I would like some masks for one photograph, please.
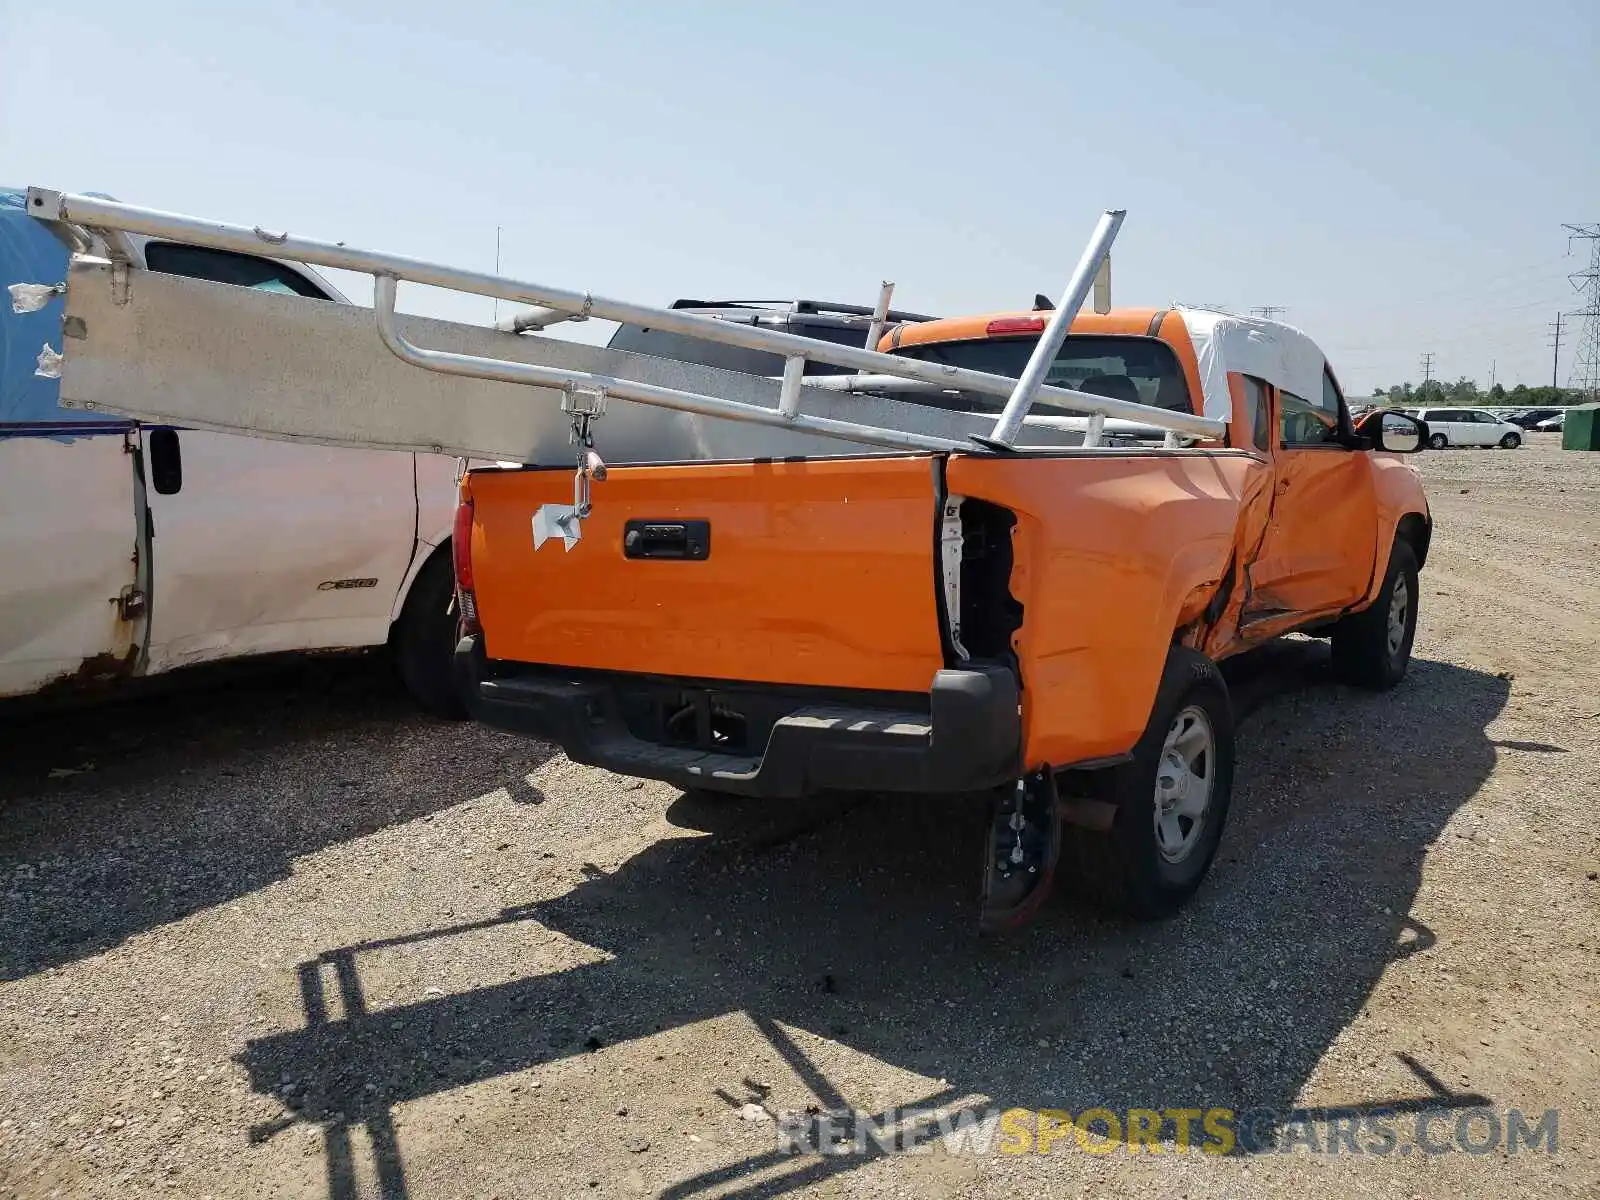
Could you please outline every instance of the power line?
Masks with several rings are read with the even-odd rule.
[[[1476,278],[1471,284],[1433,292],[1413,292],[1408,289],[1401,297],[1391,300],[1381,298],[1373,301],[1371,307],[1378,309],[1413,307],[1473,299],[1483,295],[1489,290],[1504,292],[1508,288],[1495,286],[1520,280],[1508,290],[1521,290],[1531,286],[1544,286],[1559,279],[1566,261],[1572,256],[1568,254],[1501,274]],[[1549,271],[1549,277],[1543,280],[1526,278]]]
[[[1447,348],[1468,343],[1481,347],[1486,340],[1481,330],[1495,330],[1502,334],[1501,341],[1520,341],[1530,333],[1539,334],[1545,324],[1533,318],[1518,315],[1526,308],[1558,306],[1564,298],[1557,296],[1530,304],[1495,310],[1499,315],[1484,316],[1465,321],[1407,331],[1410,336],[1424,337],[1435,345],[1444,344]],[[1364,350],[1382,347],[1388,342],[1352,342],[1349,348],[1353,350]]]
[[[1590,244],[1589,266],[1587,270],[1574,273],[1568,278],[1584,295],[1584,308],[1566,315],[1584,318],[1568,385],[1590,402],[1600,401],[1600,224],[1564,224],[1569,233],[1569,248],[1572,240],[1587,240]]]

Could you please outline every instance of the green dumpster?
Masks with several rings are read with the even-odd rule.
[[[1600,451],[1600,402],[1568,407],[1564,420],[1562,445],[1564,449]]]

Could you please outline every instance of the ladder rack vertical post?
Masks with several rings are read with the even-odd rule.
[[[784,418],[792,420],[800,414],[800,393],[806,360],[803,355],[785,357],[779,397],[779,412]]]
[[[895,285],[890,281],[884,280],[881,285],[880,294],[875,307],[868,330],[864,349],[871,351],[876,350],[885,328]]]
[[[1126,215],[1126,210],[1106,210],[1102,216],[1069,281],[1063,296],[1034,349],[990,436],[991,440],[1008,445],[1015,443],[1038,388],[1042,385],[1082,305]]]

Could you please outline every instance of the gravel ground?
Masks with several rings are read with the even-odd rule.
[[[1230,670],[1243,719],[1234,810],[1212,881],[1177,919],[1136,927],[1061,902],[1017,937],[980,941],[973,929],[974,818],[964,805],[910,798],[773,809],[695,805],[671,789],[576,767],[534,743],[413,716],[379,666],[330,660],[198,679],[171,695],[53,718],[0,713],[0,1196],[959,1196],[1074,1195],[1597,1196],[1600,1188],[1600,456],[1563,453],[1538,436],[1520,452],[1456,450],[1420,455],[1438,521],[1412,675],[1379,698],[1332,685],[1323,644],[1291,640]],[[894,1115],[899,1109],[1271,1108],[1292,1121],[1223,1157],[1114,1143],[1101,1155],[1064,1138],[1051,1154],[953,1153],[935,1136],[910,1153],[779,1155],[772,1115],[812,1107]],[[1425,1153],[1411,1144],[1419,1110],[1448,1143],[1459,1114],[1558,1109],[1558,1150]],[[1336,1130],[1386,1107],[1398,1113],[1393,1152],[1352,1154]],[[1481,1146],[1489,1117],[1466,1124]]]

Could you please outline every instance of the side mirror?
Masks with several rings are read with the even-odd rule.
[[[1356,434],[1367,440],[1371,448],[1383,452],[1405,454],[1418,452],[1426,446],[1428,434],[1426,422],[1396,410],[1377,410],[1366,415],[1355,427]]]

